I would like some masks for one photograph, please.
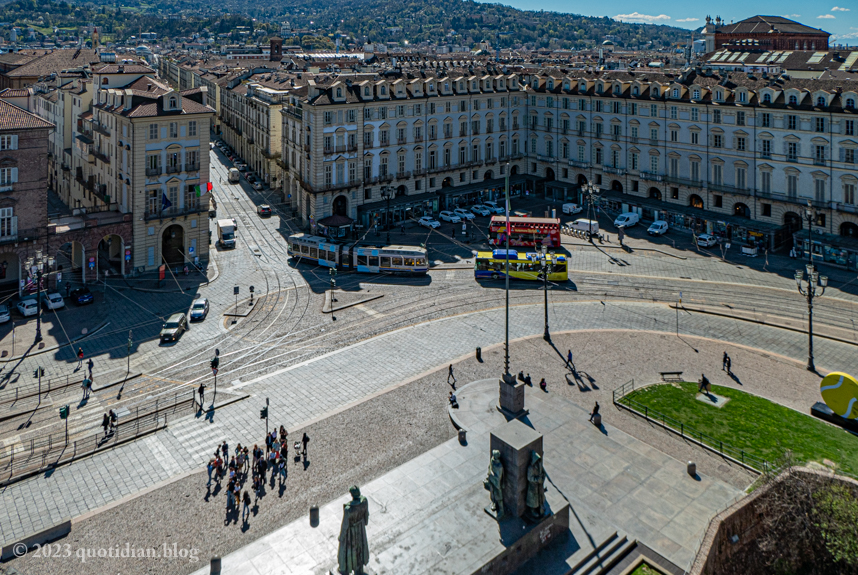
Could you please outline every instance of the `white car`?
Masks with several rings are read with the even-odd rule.
[[[647,230],[648,235],[657,235],[659,236],[665,234],[669,229],[667,221],[657,220],[651,224]]]
[[[718,241],[716,237],[710,234],[702,234],[697,237],[697,243],[699,247],[710,247],[718,244]]]
[[[471,212],[477,215],[484,216],[488,216],[492,214],[492,212],[487,206],[481,205],[475,205],[470,208]]]
[[[27,317],[35,315],[38,313],[38,304],[36,298],[30,298],[19,301],[16,306],[18,311],[22,316]]]
[[[562,213],[567,214],[577,214],[583,211],[582,207],[574,203],[565,203],[562,207]]]
[[[640,217],[637,213],[631,212],[621,213],[614,221],[614,226],[619,227],[629,228],[635,225],[639,221]]]
[[[11,317],[10,311],[8,306],[4,304],[0,304],[0,323],[4,323],[10,321]]]
[[[486,207],[494,214],[505,214],[505,207],[498,205],[498,203],[494,201],[486,201],[482,203]]]
[[[418,219],[418,224],[425,227],[433,228],[437,228],[441,225],[439,221],[430,216],[424,216]]]
[[[257,181],[252,184],[252,186],[253,188],[258,191],[261,191],[263,188],[264,187],[262,183],[258,181]]]
[[[64,302],[62,296],[58,293],[47,293],[43,292],[41,296],[43,306],[47,309],[55,310],[64,307]]]
[[[461,222],[461,218],[455,213],[450,211],[441,211],[439,214],[439,219],[448,222],[457,223]]]
[[[460,217],[461,219],[470,221],[474,219],[475,215],[469,211],[465,209],[461,208],[454,209],[454,213]]]

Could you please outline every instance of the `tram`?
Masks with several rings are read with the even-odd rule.
[[[365,246],[345,245],[322,237],[301,233],[289,235],[287,252],[290,257],[298,261],[302,261],[324,266],[366,273],[422,274],[428,273],[428,260],[426,248],[411,246]]]
[[[543,281],[540,276],[542,269],[541,254],[534,252],[519,252],[512,250],[499,249],[491,252],[485,251],[478,252],[475,261],[475,279],[497,279],[505,277],[507,260],[509,264],[509,276],[514,279],[535,280]],[[567,258],[562,254],[547,253],[546,257],[548,264],[548,281],[555,282],[563,282],[568,280]]]

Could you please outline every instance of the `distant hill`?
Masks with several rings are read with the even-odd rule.
[[[208,29],[213,33],[232,32],[236,26],[245,25],[264,29],[263,37],[279,33],[279,23],[285,22],[294,29],[315,29],[317,35],[324,37],[339,32],[358,41],[418,43],[424,41],[471,46],[486,39],[493,47],[518,48],[580,49],[595,46],[609,35],[618,46],[637,47],[652,42],[655,47],[662,47],[688,39],[688,30],[668,26],[624,23],[608,18],[598,18],[553,12],[520,10],[499,4],[486,4],[465,0],[297,0],[288,3],[278,0],[176,0],[94,0],[79,3],[55,2],[51,0],[15,0],[0,4],[0,20],[34,28],[49,35],[52,27],[75,28],[91,22],[99,26],[103,35],[120,39],[146,31],[157,32],[163,36],[182,36]],[[183,14],[183,19],[165,19],[178,14]]]

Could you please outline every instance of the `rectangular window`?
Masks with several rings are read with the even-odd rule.
[[[632,152],[630,156],[630,169],[634,170],[638,170],[639,168],[639,155],[640,154]]]
[[[350,123],[355,123],[356,121],[356,111],[353,109],[351,109],[347,111],[347,122]]]
[[[197,122],[195,121],[190,121],[188,127],[188,133],[189,137],[196,137],[197,135]]]
[[[178,136],[178,124],[175,122],[171,122],[169,125],[169,137],[172,138],[177,138]]]
[[[577,148],[577,161],[582,162],[586,161],[585,160],[585,146],[581,145],[580,144]]]
[[[737,125],[741,126],[745,126],[746,124],[745,123],[746,115],[745,111],[737,111]]]
[[[650,139],[653,140],[658,140],[658,129],[656,128],[651,128],[650,131]]]
[[[714,205],[714,207],[719,208],[723,207],[723,196],[719,195],[713,195]]]
[[[367,147],[372,147],[373,145],[373,132],[369,131],[371,132],[364,132],[364,146]]]
[[[324,184],[330,186],[332,183],[332,166],[328,163],[324,168]]]
[[[650,156],[650,172],[654,174],[658,174],[659,168],[659,160],[658,156]]]
[[[658,113],[657,106],[656,104],[651,104],[650,107],[650,116],[653,117],[658,117]]]
[[[787,142],[787,161],[797,161],[798,157],[798,143],[794,142]]]
[[[721,113],[721,111],[717,109],[713,111],[713,123],[718,124],[720,124],[722,120]]]
[[[630,103],[629,112],[630,115],[637,115],[638,113],[638,104],[633,102],[634,103]]]
[[[854,120],[844,120],[844,135],[855,135],[854,128],[854,124],[855,124]]]
[[[844,190],[844,203],[852,205],[855,205],[855,184],[850,183],[846,183],[843,188]]]
[[[737,150],[740,151],[746,151],[746,138],[744,137],[738,137],[736,141]]]
[[[761,156],[764,158],[771,158],[771,140],[761,140]]]
[[[699,132],[694,131],[696,132],[691,132],[691,144],[696,145],[700,144],[699,143]]]
[[[671,130],[670,133],[670,141],[673,142],[678,142],[679,140],[679,134],[678,130]]]
[[[13,150],[17,149],[17,136],[11,135],[0,136],[0,150]]]
[[[826,181],[823,179],[814,179],[814,194],[816,202],[825,202],[825,189]]]
[[[2,168],[0,171],[0,187],[7,187],[12,185],[16,181],[16,177],[17,168]]]
[[[745,168],[736,168],[736,187],[741,190],[745,190],[747,186],[746,179],[746,172]]]
[[[798,176],[790,173],[787,177],[787,194],[790,199],[795,199],[797,195],[797,190]]]
[[[323,116],[324,120],[324,124],[328,125],[332,124],[333,113],[330,111],[326,111]]]
[[[712,184],[721,186],[723,182],[723,166],[720,164],[712,164]]]
[[[372,109],[370,108],[365,108],[364,111],[364,120],[371,120],[372,118]]]
[[[380,159],[379,170],[379,177],[386,177],[388,174],[388,157],[383,155]]]
[[[405,106],[403,105],[397,105],[396,108],[396,116],[399,117],[404,117],[405,115]]]
[[[819,133],[824,133],[825,131],[825,118],[823,117],[819,117],[815,118],[815,131]]]
[[[714,134],[713,137],[713,147],[716,148],[722,148],[723,146],[723,136],[720,134]]]
[[[370,180],[372,177],[372,159],[364,159],[364,180]]]
[[[678,177],[679,171],[679,158],[670,158],[669,163],[669,175],[674,178]]]
[[[822,145],[814,145],[814,160],[816,164],[824,164],[826,160],[826,146]]]
[[[761,174],[761,188],[762,192],[767,193],[771,193],[772,172],[768,171],[762,171]]]
[[[855,150],[853,149],[844,149],[844,161],[845,163],[854,164],[855,162]]]
[[[700,163],[696,161],[690,163],[691,173],[691,180],[695,182],[700,182]]]
[[[772,205],[770,204],[765,203],[761,203],[762,215],[764,217],[771,217],[771,211]]]
[[[671,106],[670,109],[670,119],[676,120],[678,117],[678,110],[677,106]]]
[[[414,161],[415,159],[415,170],[419,172],[420,171],[422,170],[422,152],[415,152]]]
[[[348,167],[348,174],[349,182],[354,182],[356,179],[356,166],[355,162],[349,162]]]
[[[156,124],[150,124],[149,127],[149,139],[152,140],[158,139],[158,125]]]
[[[691,121],[695,122],[699,121],[699,110],[696,108],[692,108],[691,111]]]

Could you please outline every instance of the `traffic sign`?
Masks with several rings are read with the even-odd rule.
[[[217,375],[218,371],[218,368],[212,368],[213,375]]]

